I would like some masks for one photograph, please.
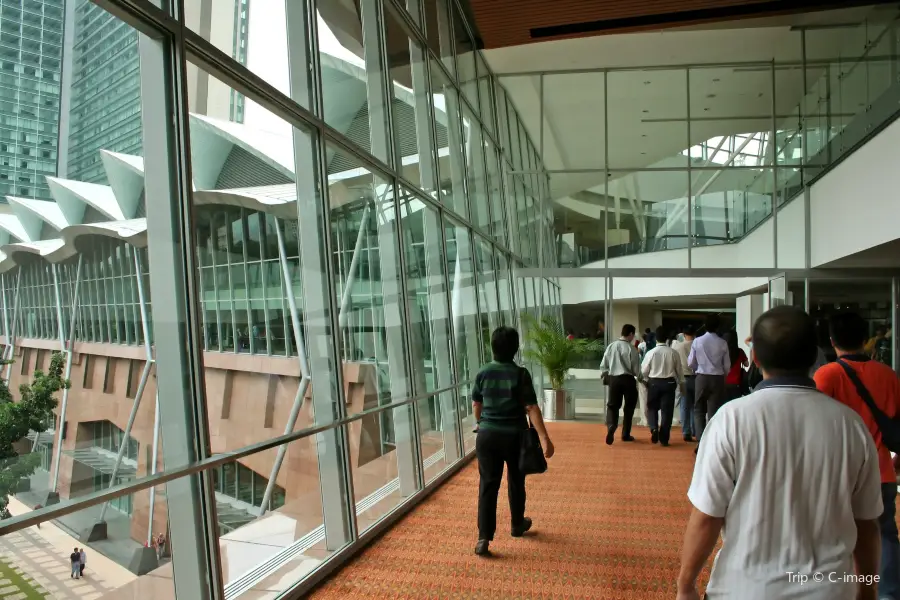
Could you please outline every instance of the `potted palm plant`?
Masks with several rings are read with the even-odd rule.
[[[550,389],[544,389],[543,400],[543,412],[548,419],[574,419],[574,408],[573,399],[564,387],[566,377],[570,370],[579,366],[587,355],[594,353],[602,353],[604,346],[602,340],[568,339],[560,320],[552,316],[545,316],[539,320],[529,315],[524,316],[526,348],[524,354],[527,359],[540,364],[546,373],[550,384]]]

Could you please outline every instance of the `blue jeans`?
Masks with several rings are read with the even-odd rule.
[[[680,416],[682,424],[683,435],[694,435],[694,415],[695,393],[695,381],[694,377],[685,377],[685,394],[681,397],[680,410]]]
[[[898,530],[896,522],[896,511],[897,483],[882,483],[882,495],[884,507],[884,511],[879,521],[881,536],[881,547],[882,553],[881,557],[880,578],[878,589],[879,597],[883,599],[900,600],[900,541],[898,541]]]

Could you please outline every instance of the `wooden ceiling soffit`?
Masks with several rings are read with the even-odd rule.
[[[809,0],[534,0],[467,0],[484,48],[498,48],[551,40],[662,29],[723,21],[887,3],[877,0],[813,1]]]

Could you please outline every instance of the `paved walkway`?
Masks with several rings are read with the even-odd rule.
[[[42,523],[41,528],[33,527],[0,537],[0,555],[9,565],[18,568],[26,578],[30,578],[54,600],[95,600],[101,598],[109,592],[134,580],[136,576],[116,563],[87,547],[87,568],[84,579],[71,579],[69,557],[74,547],[83,547],[82,543],[50,523]],[[10,497],[9,509],[14,516],[29,512],[30,508]],[[12,600],[17,592],[12,592],[7,596],[0,585],[0,600]]]

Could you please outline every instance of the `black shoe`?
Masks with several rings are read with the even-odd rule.
[[[655,444],[659,441],[659,437],[658,430],[656,429],[652,429],[651,432],[651,441],[654,445]]]
[[[524,534],[531,529],[532,525],[532,518],[525,517],[522,523],[519,527],[513,527],[511,531],[512,537],[523,537]]]
[[[683,436],[683,440],[686,442],[693,442],[694,440],[692,436],[693,435],[688,434]]]
[[[629,442],[634,441],[635,438],[633,436],[629,435],[623,435],[622,437],[622,441],[625,442]]]
[[[667,441],[660,441],[661,446],[666,447],[670,446],[669,445],[669,442]]]
[[[475,549],[475,554],[479,556],[490,556],[491,553],[489,547],[489,540],[480,539],[477,543]]]
[[[614,441],[615,432],[615,428],[613,427],[614,428],[609,428],[606,437],[606,444],[608,445],[612,445]]]

